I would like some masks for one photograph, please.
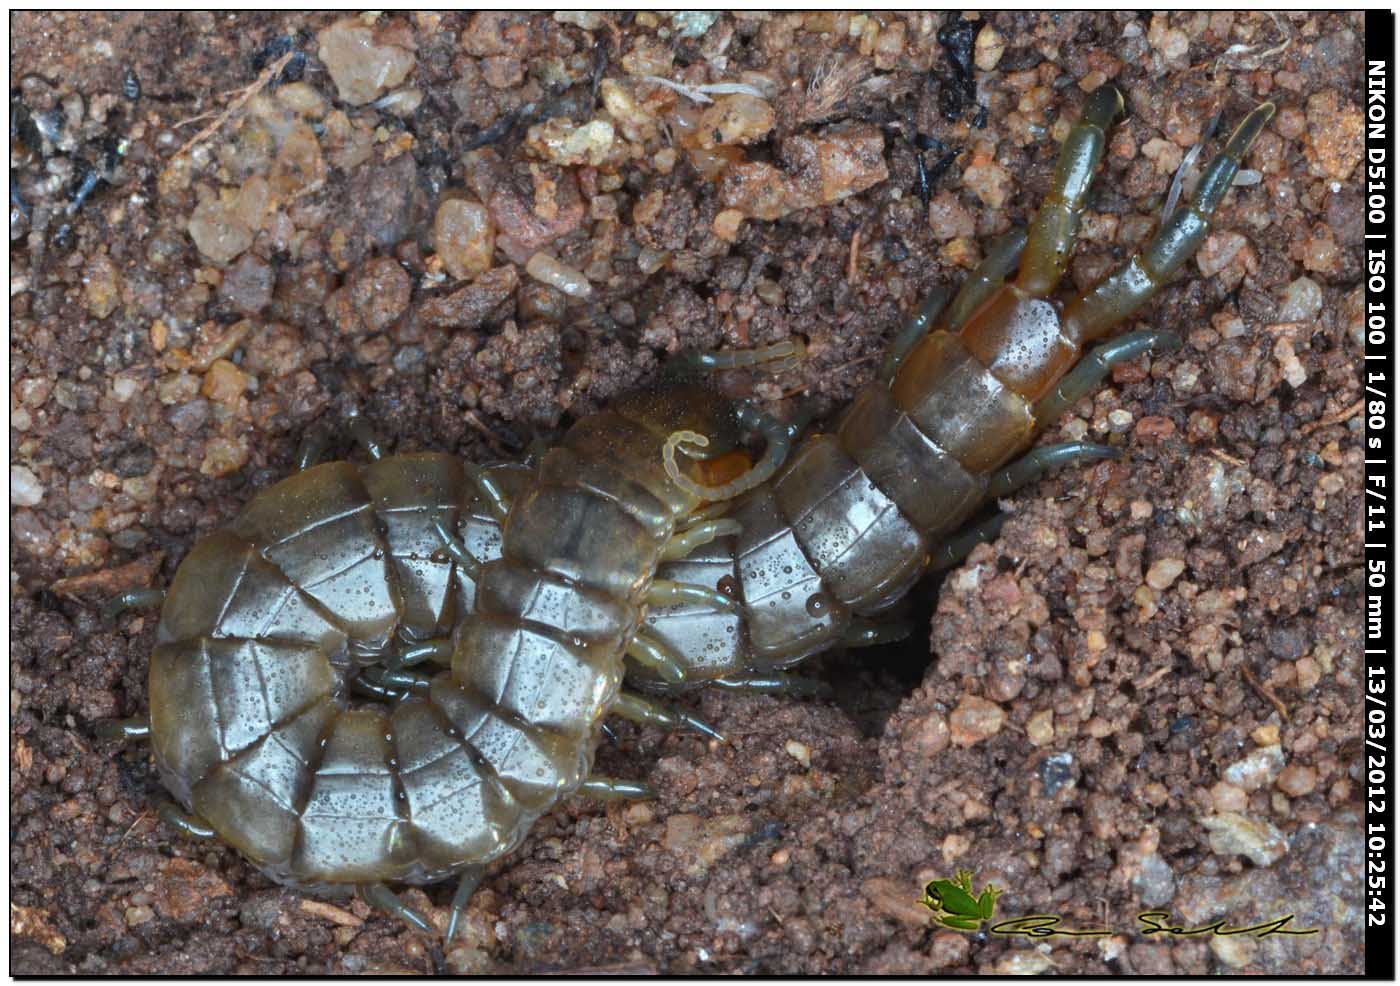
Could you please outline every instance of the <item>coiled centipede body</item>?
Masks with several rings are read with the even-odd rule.
[[[896,602],[932,561],[951,561],[991,528],[951,536],[988,497],[1007,493],[1053,464],[1113,454],[1102,446],[1070,444],[1022,454],[1039,429],[1099,383],[1115,363],[1173,341],[1165,332],[1134,332],[1079,358],[1149,299],[1197,248],[1244,155],[1274,112],[1266,103],[1246,116],[1185,203],[1140,254],[1084,294],[1062,301],[1052,298],[1068,263],[1085,197],[1123,98],[1109,85],[1095,91],[1063,147],[1051,195],[1029,229],[1000,239],[947,308],[935,295],[898,335],[880,379],[862,391],[829,434],[812,434],[788,455],[788,432],[752,409],[690,383],[642,390],[579,422],[529,470],[475,467],[443,455],[423,454],[310,467],[257,496],[228,530],[198,544],[181,566],[164,605],[151,667],[150,732],[163,781],[188,812],[186,830],[221,836],[277,880],[311,888],[357,885],[368,898],[425,927],[386,887],[387,882],[427,883],[462,872],[453,921],[486,864],[512,850],[540,814],[572,791],[627,795],[643,788],[589,775],[602,718],[610,712],[673,725],[688,720],[621,691],[625,654],[633,677],[656,690],[714,681],[742,687],[785,689],[782,669],[846,639],[879,637],[879,627],[857,623]],[[767,439],[765,459],[733,483],[701,457],[734,450],[750,432]],[[425,657],[447,666],[430,678],[405,667]],[[391,704],[351,705],[353,687]]]

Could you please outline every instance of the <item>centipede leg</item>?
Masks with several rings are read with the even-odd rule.
[[[721,742],[728,742],[723,735],[702,720],[681,710],[669,709],[633,693],[623,691],[619,694],[610,711],[627,720],[639,724],[650,724],[673,730],[684,725]]]
[[[164,823],[190,838],[201,841],[206,841],[215,838],[217,834],[214,829],[197,817],[184,811],[174,804],[167,802],[159,805],[158,814]]]
[[[719,538],[738,534],[742,529],[738,522],[725,518],[721,518],[699,523],[675,534],[670,538],[662,552],[661,557],[663,561],[674,561],[684,559],[699,547],[711,543]]]
[[[667,361],[667,372],[675,376],[691,376],[734,369],[762,366],[770,372],[777,373],[796,368],[805,356],[806,347],[803,339],[790,339],[772,345],[735,350],[713,351],[692,351],[679,354]]]
[[[451,903],[450,916],[444,938],[445,943],[450,944],[455,937],[462,918],[466,912],[468,903],[485,875],[486,868],[482,866],[470,866],[463,870]]]
[[[415,928],[425,933],[432,934],[434,929],[425,917],[406,904],[384,883],[364,883],[356,886],[361,897],[370,905],[398,917]]]
[[[463,571],[470,578],[475,580],[480,576],[481,562],[472,554],[463,541],[454,534],[439,520],[435,518],[433,525],[435,532],[443,543],[444,547],[450,557]]]
[[[1005,280],[1020,264],[1027,241],[1027,231],[1023,228],[1016,228],[992,241],[983,260],[969,276],[948,309],[941,328],[949,332],[956,332],[979,307],[1004,284]]]
[[[898,331],[890,343],[879,370],[878,378],[886,383],[892,380],[900,365],[911,350],[930,330],[948,302],[949,292],[945,289],[940,288],[932,291],[914,314]]]
[[[755,673],[736,674],[713,680],[707,684],[726,690],[741,693],[782,695],[792,697],[824,698],[831,696],[831,687],[822,681],[779,672]]]
[[[1076,239],[1083,206],[1096,169],[1106,150],[1106,132],[1123,109],[1123,96],[1113,85],[1102,85],[1090,94],[1080,117],[1063,144],[1049,192],[1028,232],[1027,241],[1016,284],[1021,291],[1036,297],[1046,297],[1054,291],[1066,270]]]
[[[685,680],[685,673],[679,659],[667,644],[643,631],[638,631],[628,643],[626,649],[627,656],[656,673],[670,684],[682,684]]]
[[[878,646],[906,639],[912,634],[914,627],[910,621],[894,619],[879,620],[866,617],[855,617],[843,636],[843,643],[848,647],[863,647]]]
[[[647,589],[647,602],[649,606],[670,606],[685,603],[709,608],[718,611],[735,609],[735,600],[719,591],[696,583],[689,583],[663,579],[655,579]]]
[[[403,649],[398,653],[395,663],[398,668],[406,668],[420,663],[431,662],[445,665],[450,664],[453,651],[451,638],[435,638],[419,642]]]
[[[1273,103],[1263,103],[1248,114],[1232,134],[1222,151],[1204,170],[1190,202],[1183,203],[1161,227],[1152,241],[1123,267],[1065,305],[1062,330],[1067,337],[1082,343],[1102,338],[1154,296],[1170,277],[1198,248],[1209,232],[1210,219],[1232,183],[1245,155],[1275,112]]]
[[[129,609],[156,607],[163,604],[166,594],[165,588],[146,587],[126,590],[112,597],[104,606],[104,613],[110,619],[114,619],[122,613]]]
[[[377,433],[369,423],[359,414],[348,417],[347,427],[356,442],[362,447],[372,460],[377,461],[384,456],[384,449],[381,441]]]
[[[110,720],[98,723],[95,727],[94,731],[101,740],[120,740],[147,739],[150,735],[150,724],[148,719],[139,717],[120,720]]]
[[[601,775],[592,775],[582,782],[576,793],[583,796],[602,801],[627,800],[654,800],[657,792],[644,782]]]
[[[329,441],[329,435],[327,429],[322,425],[318,424],[311,427],[302,437],[298,445],[294,458],[295,470],[302,471],[316,464],[324,453]]]
[[[967,529],[955,537],[941,545],[933,554],[930,570],[936,572],[954,567],[962,562],[978,544],[993,542],[999,535],[1007,517],[1006,513],[997,513],[985,521]]]
[[[1149,352],[1166,352],[1181,348],[1181,337],[1174,332],[1154,329],[1145,329],[1140,332],[1132,332],[1099,346],[1074,365],[1072,369],[1061,378],[1058,386],[1036,402],[1031,412],[1038,424],[1045,425],[1053,424],[1081,398],[1097,389],[1118,363],[1125,363]]]
[[[468,461],[463,463],[466,474],[486,502],[497,522],[504,523],[509,512],[509,499],[503,487],[488,473],[477,465]]]
[[[1088,461],[1120,459],[1123,452],[1110,446],[1092,443],[1070,442],[1036,448],[997,472],[990,480],[985,495],[988,500],[1007,496],[1038,479],[1051,469],[1061,466]]]

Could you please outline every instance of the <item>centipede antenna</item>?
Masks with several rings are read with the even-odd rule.
[[[632,800],[654,800],[657,796],[655,790],[644,782],[601,775],[592,775],[582,782],[576,793],[582,796],[601,801]]]
[[[123,591],[112,597],[102,608],[107,619],[112,620],[128,609],[147,608],[162,605],[166,596],[166,588],[142,587]]]
[[[462,918],[466,912],[468,903],[484,877],[487,869],[483,866],[469,866],[463,870],[451,903],[451,911],[444,937],[445,944],[450,944],[455,937]]]
[[[383,883],[365,883],[357,885],[357,890],[366,903],[396,916],[422,932],[432,934],[434,929],[425,917],[406,904]]]
[[[480,575],[482,564],[470,551],[463,542],[443,525],[440,519],[433,519],[432,524],[435,531],[444,544],[444,548],[455,563],[464,571],[467,576],[475,581]]]
[[[149,738],[151,730],[149,720],[144,718],[128,718],[130,719],[104,721],[97,724],[93,730],[99,739],[111,741],[118,740],[123,741],[128,740]]]

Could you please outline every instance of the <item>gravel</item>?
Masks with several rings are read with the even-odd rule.
[[[837,974],[1010,972],[1335,975],[1361,972],[1360,689],[1360,358],[1362,341],[1361,16],[1334,12],[992,12],[969,34],[976,108],[952,75],[937,13],[576,14],[387,12],[378,14],[20,12],[12,24],[11,86],[34,125],[11,153],[22,209],[11,224],[11,972],[61,975],[621,972]],[[906,645],[830,657],[801,669],[831,682],[837,697],[815,702],[703,690],[680,702],[715,724],[731,744],[620,724],[597,769],[654,786],[649,805],[561,802],[483,882],[452,950],[351,898],[323,899],[273,885],[227,846],[191,843],[156,818],[163,791],[144,747],[99,741],[98,721],[144,713],[154,613],[99,617],[101,599],[124,588],[165,585],[195,540],[229,521],[254,492],[286,474],[305,431],[362,411],[394,448],[447,450],[481,461],[519,453],[645,380],[675,351],[808,340],[806,361],[778,378],[738,372],[720,383],[785,415],[804,394],[834,409],[870,379],[897,324],[933,286],[957,284],[991,238],[1026,220],[1048,191],[1056,152],[1089,89],[1110,78],[1126,92],[1133,116],[1115,128],[1068,279],[1081,289],[1151,237],[1173,174],[1161,170],[1220,111],[1225,126],[1266,97],[1281,111],[1246,163],[1262,180],[1230,191],[1205,247],[1134,321],[1181,331],[1186,347],[1134,361],[1047,429],[1043,441],[1110,441],[1125,458],[1060,471],[1009,498],[1001,537],[909,596],[917,631]],[[1114,937],[1041,951],[931,926],[916,903],[925,883],[963,869],[1003,889],[998,915],[1060,912],[1071,927],[1112,921]],[[1138,936],[1132,916],[1147,904],[1191,922],[1291,914],[1320,935],[1215,946]],[[958,150],[924,206],[917,192],[917,133]],[[126,151],[74,215],[65,212],[84,169],[120,139]],[[574,296],[525,274],[537,253],[578,274]],[[481,204],[480,214],[438,242],[434,219],[449,200]],[[452,888],[436,885],[406,897],[441,927]],[[247,88],[289,53],[277,85]],[[1260,769],[1230,782],[1226,771],[1258,754]],[[230,117],[182,154],[182,147],[227,108]],[[121,95],[127,69],[142,81],[136,101]]]

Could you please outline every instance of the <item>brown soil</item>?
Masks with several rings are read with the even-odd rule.
[[[31,120],[65,110],[57,139],[11,134],[21,197],[32,212],[17,219],[11,199],[11,973],[269,974],[387,971],[1360,973],[1363,950],[1358,785],[1360,643],[1360,14],[991,14],[1003,51],[990,70],[974,69],[985,128],[937,38],[944,14],[723,16],[698,37],[647,14],[585,25],[527,16],[387,15],[380,39],[413,51],[421,105],[406,119],[369,106],[350,108],[369,137],[367,156],[342,168],[335,126],[316,133],[328,161],[283,209],[284,226],[216,264],[186,232],[192,212],[259,166],[257,143],[236,117],[173,168],[179,148],[286,50],[266,47],[282,34],[305,48],[304,81],[328,101],[336,92],[313,38],[334,17],[246,14],[15,14],[10,85]],[[444,449],[485,461],[557,431],[652,374],[668,351],[761,344],[801,334],[812,344],[795,375],[733,379],[727,385],[785,410],[781,398],[806,391],[842,401],[871,375],[899,319],[933,286],[955,283],[977,262],[979,242],[1028,218],[1048,188],[1058,143],[1087,89],[1110,77],[1127,93],[1132,117],[1112,137],[1071,276],[1081,286],[1150,234],[1181,156],[1216,112],[1229,127],[1262,98],[1281,111],[1246,163],[1262,175],[1220,210],[1216,234],[1139,321],[1178,329],[1183,350],[1123,368],[1046,435],[1120,443],[1124,461],[1065,470],[1012,497],[1002,538],[914,597],[932,615],[931,645],[858,652],[824,661],[818,672],[841,683],[838,703],[732,696],[708,691],[689,701],[731,739],[729,745],[619,726],[619,742],[599,752],[605,772],[644,778],[660,791],[655,803],[603,807],[580,799],[560,804],[474,897],[465,945],[413,932],[358,903],[319,901],[272,885],[229,848],[192,843],[155,817],[162,793],[146,751],[95,737],[94,724],[145,712],[152,615],[105,620],[97,606],[107,594],[166,581],[196,539],[288,470],[300,435],[315,421],[361,407],[394,447]],[[771,133],[735,152],[765,163],[796,199],[817,193],[802,182],[801,155],[851,124],[876,143],[889,177],[778,217],[716,220],[730,200],[682,154],[666,169],[663,136],[635,139],[641,155],[620,162],[543,164],[526,138],[547,114],[583,124],[599,112],[591,81],[654,73],[693,84],[755,78],[773,82]],[[540,287],[520,258],[496,251],[495,270],[457,293],[435,288],[431,211],[445,189],[495,201],[518,241],[545,239],[594,289],[585,300]],[[918,902],[924,883],[963,869],[1006,890],[997,916],[1054,912],[1070,927],[1112,927],[1109,938],[1003,939],[940,928]],[[1295,917],[1313,937],[1162,940],[1135,932],[1134,914],[1153,906],[1189,923]],[[919,202],[916,131],[959,151]],[[115,139],[130,141],[110,178],[68,219],[63,208]],[[408,892],[408,900],[443,920],[450,887]],[[481,136],[500,136],[464,176],[462,154]],[[989,66],[997,43],[988,33],[975,50]],[[137,100],[123,94],[127,70],[141,82]]]

